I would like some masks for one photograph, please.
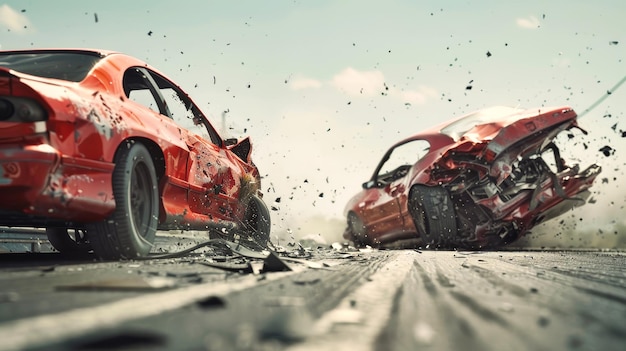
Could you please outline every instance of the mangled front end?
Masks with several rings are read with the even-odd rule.
[[[561,157],[560,151],[554,140],[559,133],[576,128],[584,132],[577,124],[575,112],[567,107],[529,115],[522,115],[514,120],[497,126],[497,131],[489,135],[481,135],[481,129],[493,129],[493,124],[489,126],[477,126],[463,137],[465,140],[443,154],[441,160],[431,172],[431,181],[445,185],[455,205],[458,231],[456,244],[461,247],[484,248],[500,246],[512,242],[541,222],[558,216],[573,208],[584,204],[589,194],[588,190],[601,170],[600,166],[594,164],[583,170],[577,165],[568,165]]]

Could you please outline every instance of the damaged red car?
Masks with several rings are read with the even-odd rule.
[[[85,49],[44,49],[36,50],[0,51],[0,226],[45,228],[51,244],[61,252],[92,252],[104,259],[134,258],[147,255],[153,248],[157,230],[179,229],[218,230],[246,235],[262,244],[268,241],[271,217],[261,197],[259,172],[251,159],[251,144],[249,138],[224,140],[189,96],[176,84],[156,69],[138,59],[116,52]]]
[[[369,181],[363,184],[363,190],[350,200],[345,209],[347,228],[343,237],[360,246],[367,245],[377,246],[409,240],[424,248],[458,248],[473,249],[496,248],[515,241],[540,222],[556,217],[573,208],[585,203],[590,194],[589,190],[601,170],[600,166],[593,164],[583,170],[577,165],[568,165],[562,158],[555,140],[559,133],[576,129],[586,134],[578,125],[576,112],[569,107],[544,108],[529,110],[501,107],[494,107],[480,110],[398,142],[385,153]]]

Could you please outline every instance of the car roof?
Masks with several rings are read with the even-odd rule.
[[[37,48],[35,49],[22,49],[4,50],[0,50],[0,52],[5,53],[30,53],[53,52],[72,52],[97,55],[103,57],[113,53],[119,53],[119,52],[111,50],[96,49],[88,48]]]
[[[70,53],[90,55],[101,59],[105,61],[109,61],[113,62],[113,66],[119,68],[122,66],[132,67],[130,66],[144,67],[159,75],[165,79],[170,83],[184,91],[178,84],[167,75],[146,62],[136,57],[117,51],[104,49],[84,48],[37,48],[33,49],[0,50],[0,54],[14,54],[61,53]],[[81,83],[89,84],[90,78],[88,75]],[[97,65],[91,70],[99,70],[98,65]],[[45,79],[47,78],[38,77],[38,79]]]

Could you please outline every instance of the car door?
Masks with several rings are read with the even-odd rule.
[[[370,188],[363,202],[362,213],[363,213],[364,223],[368,233],[373,237],[377,237],[383,234],[396,231],[402,227],[402,220],[399,216],[400,212],[399,203],[397,199],[397,190],[401,185],[396,182],[386,184],[380,184],[374,188]]]
[[[183,91],[162,77],[151,71],[151,73],[167,106],[168,112],[174,121],[184,132],[184,140],[189,150],[189,156],[187,166],[187,180],[189,184],[188,204],[191,211],[208,216],[212,219],[232,219],[237,206],[236,194],[238,193],[240,178],[237,165],[233,163],[229,157],[221,139],[215,130]]]
[[[429,148],[429,144],[426,140],[411,140],[398,144],[390,149],[385,155],[377,168],[370,184],[372,194],[364,204],[363,209],[365,226],[372,235],[377,236],[405,231],[407,219],[401,208],[406,207],[409,183],[416,163],[425,155]]]
[[[125,71],[123,81],[123,89],[128,99],[144,107],[140,109],[130,108],[130,113],[134,115],[141,123],[159,121],[158,125],[154,126],[159,137],[159,143],[164,153],[164,159],[165,173],[161,180],[160,188],[162,201],[166,216],[161,224],[165,226],[171,225],[175,228],[180,220],[180,214],[188,211],[188,195],[189,191],[188,168],[189,149],[186,140],[187,132],[174,122],[155,82],[148,71],[143,67],[131,67]],[[154,113],[155,119],[145,118],[146,113]]]

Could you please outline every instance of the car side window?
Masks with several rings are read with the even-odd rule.
[[[430,144],[425,140],[412,140],[394,148],[386,162],[385,161],[378,173],[380,180],[385,180],[392,181],[400,178],[406,175],[411,167],[429,152]]]
[[[145,75],[140,69],[132,68],[125,72],[123,80],[123,86],[126,97],[135,102],[153,110],[158,113],[160,113],[158,105],[150,88],[150,84]]]
[[[207,131],[203,124],[195,122],[196,120],[195,116],[190,105],[186,104],[182,99],[177,91],[171,87],[164,87],[159,89],[171,114],[171,116],[178,125],[186,129],[202,135],[207,136]]]
[[[165,109],[168,114],[175,122],[179,126],[199,135],[217,145],[221,145],[222,140],[216,131],[207,120],[199,109],[185,93],[165,78],[151,71],[149,71],[165,104]]]

